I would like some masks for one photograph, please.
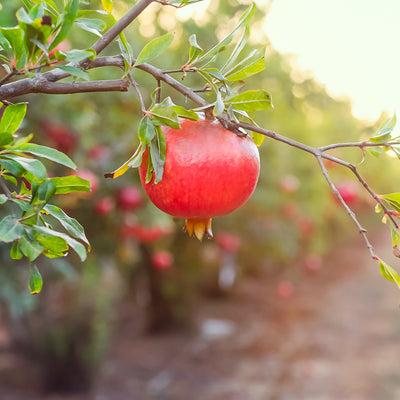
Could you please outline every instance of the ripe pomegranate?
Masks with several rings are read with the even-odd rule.
[[[254,191],[258,179],[260,166],[258,149],[250,137],[240,137],[223,127],[219,122],[206,120],[194,121],[185,120],[181,124],[181,129],[178,130],[163,126],[167,147],[163,178],[160,183],[154,184],[154,177],[149,183],[145,183],[147,167],[147,150],[143,156],[143,160],[139,170],[141,182],[150,199],[159,209],[173,216],[186,218],[185,229],[190,236],[194,235],[201,240],[205,234],[212,238],[211,223],[212,217],[226,215],[245,203]]]
[[[122,228],[122,236],[126,239],[130,238],[134,238],[142,243],[151,243],[156,241],[160,239],[165,236],[169,235],[173,233],[173,229],[169,227],[165,227],[157,226],[147,227],[140,225],[132,225],[128,223],[125,223]]]

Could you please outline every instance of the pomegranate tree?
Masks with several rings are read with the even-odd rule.
[[[175,217],[182,217],[186,219],[185,229],[190,236],[194,235],[201,240],[205,234],[212,238],[211,218],[228,214],[244,204],[254,191],[259,175],[260,165],[258,149],[249,136],[241,137],[226,129],[217,121],[202,120],[198,121],[185,120],[181,124],[181,129],[175,129],[168,127],[163,127],[166,143],[166,158],[162,180],[156,184],[154,173],[152,179],[146,183],[148,151],[144,152],[139,171],[141,182],[151,201],[161,210]]]

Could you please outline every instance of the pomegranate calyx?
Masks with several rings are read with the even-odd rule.
[[[191,236],[196,236],[198,240],[202,241],[205,234],[209,239],[213,238],[213,235],[211,227],[212,218],[195,219],[197,218],[188,218],[185,222],[184,230]]]

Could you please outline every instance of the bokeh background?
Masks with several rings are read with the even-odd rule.
[[[215,239],[201,243],[184,235],[182,231],[183,221],[163,214],[150,203],[140,185],[137,171],[132,170],[116,180],[105,180],[102,175],[115,169],[131,156],[138,144],[137,129],[141,108],[135,90],[125,93],[76,94],[65,96],[31,95],[23,133],[35,133],[35,141],[55,147],[69,155],[79,167],[78,174],[92,182],[92,193],[58,198],[59,204],[82,223],[92,246],[88,259],[83,264],[71,254],[63,260],[37,260],[45,283],[41,295],[31,296],[27,289],[26,267],[10,260],[8,246],[0,246],[0,354],[0,394],[5,399],[188,399],[268,399],[315,398],[310,395],[290,397],[285,376],[276,378],[276,370],[287,368],[300,378],[317,370],[326,379],[324,364],[302,364],[293,371],[296,357],[287,356],[289,347],[277,343],[300,325],[310,328],[310,315],[318,311],[323,315],[324,297],[331,286],[368,263],[368,251],[357,240],[357,227],[334,198],[313,157],[297,149],[266,139],[260,148],[261,174],[257,188],[249,202],[232,214],[213,220]],[[274,109],[253,114],[260,126],[313,146],[342,142],[361,141],[371,137],[388,114],[384,111],[376,121],[355,118],[350,97],[335,96],[307,70],[300,68],[297,56],[277,52],[267,37],[268,13],[273,12],[274,2],[260,2],[252,26],[251,46],[267,45],[265,71],[248,80],[246,88],[264,88],[272,94]],[[196,13],[155,4],[143,13],[126,31],[127,39],[137,53],[150,38],[172,31],[176,32],[173,44],[154,64],[166,69],[179,68],[187,60],[189,34],[196,33],[200,45],[206,48],[226,34],[249,3],[242,1],[215,0],[196,6]],[[360,171],[377,193],[396,192],[396,158],[365,156],[359,151],[339,150],[335,154],[359,165]],[[328,163],[329,172],[350,206],[356,210],[362,223],[380,240],[379,219],[374,213],[374,204],[346,170]],[[265,357],[259,366],[266,375],[258,375],[253,364],[243,371],[241,386],[225,380],[248,354]],[[1,3],[0,26],[12,26],[21,1],[9,0]],[[68,41],[72,48],[88,48],[97,38],[75,27]],[[147,104],[155,87],[154,79],[137,70],[135,75]],[[99,79],[118,77],[119,71],[103,68],[90,74]],[[134,2],[115,1],[113,13],[118,19]],[[292,13],[285,28],[285,35],[298,35],[290,19],[301,20],[301,15]],[[163,94],[170,94],[175,103],[188,106],[184,97],[163,86]],[[371,280],[388,289],[377,268]],[[362,293],[354,302],[346,305],[356,313]],[[309,342],[299,346],[308,355],[314,351]],[[337,399],[333,389],[320,399]],[[106,54],[117,54],[117,45],[109,47]],[[191,82],[201,88],[202,82],[191,76]],[[327,47],[320,50],[330,57],[333,52]],[[330,310],[335,316],[344,310]],[[54,175],[69,171],[53,170]],[[390,237],[386,243],[390,251]]]

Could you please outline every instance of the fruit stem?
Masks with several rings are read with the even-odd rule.
[[[213,238],[213,235],[211,227],[212,219],[210,218],[198,219],[192,218],[188,218],[187,220],[186,218],[184,230],[191,236],[195,235],[201,242],[204,236],[205,234],[209,239]]]

